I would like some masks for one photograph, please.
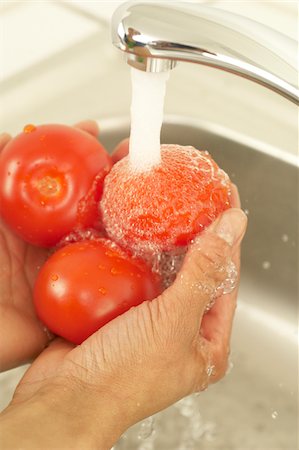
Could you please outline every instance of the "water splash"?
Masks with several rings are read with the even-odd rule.
[[[198,444],[204,440],[212,441],[214,439],[216,426],[213,422],[204,422],[204,421],[200,412],[199,399],[198,395],[194,394],[179,401],[175,406],[179,410],[180,414],[188,420],[182,434],[180,442],[178,444],[178,450],[194,450],[199,448]]]
[[[233,369],[234,365],[232,361],[230,360],[229,359],[227,368],[226,373],[226,375],[229,375]]]
[[[137,437],[138,441],[141,441],[138,445],[136,450],[154,450],[155,448],[155,420],[153,416],[151,416],[143,420],[139,425],[139,427]]]
[[[231,293],[236,287],[238,279],[238,272],[235,264],[231,261],[230,260],[225,268],[227,275],[226,279],[225,279],[217,289],[217,294],[220,295],[225,295]]]
[[[177,251],[167,252],[159,252],[154,253],[152,257],[149,258],[148,262],[152,267],[154,272],[160,275],[162,279],[163,287],[165,289],[171,285],[174,281],[183,263],[184,257],[187,251],[187,247],[183,247],[176,250]]]
[[[213,365],[209,365],[206,370],[206,372],[209,378],[210,377],[215,373],[215,366]]]
[[[138,437],[138,439],[144,440],[147,439],[153,435],[154,431],[154,422],[155,424],[154,418],[152,415],[141,422],[139,426]]]

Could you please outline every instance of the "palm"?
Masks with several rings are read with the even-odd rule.
[[[1,341],[0,346],[1,359],[0,363],[3,369],[22,363],[31,358],[40,352],[48,341],[48,338],[43,326],[38,320],[35,314],[32,299],[33,286],[35,278],[40,267],[46,259],[47,254],[47,250],[34,247],[24,242],[12,232],[0,218],[0,325],[3,335],[6,339]]]

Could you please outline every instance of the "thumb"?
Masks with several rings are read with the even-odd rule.
[[[188,251],[181,269],[174,283],[162,294],[163,298],[163,305],[167,310],[168,306],[180,321],[185,320],[188,327],[190,327],[193,321],[197,331],[203,315],[208,304],[215,298],[216,290],[227,277],[232,255],[240,243],[245,233],[247,221],[247,217],[241,209],[234,208],[226,211],[209,227],[196,238]]]

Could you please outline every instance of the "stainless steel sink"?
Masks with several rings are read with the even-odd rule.
[[[231,360],[232,370],[221,382],[199,395],[167,410],[155,416],[156,432],[145,441],[138,439],[136,428],[126,434],[125,439],[120,441],[116,448],[130,450],[140,449],[171,450],[178,449],[225,450],[295,450],[298,446],[297,425],[298,379],[297,332],[298,311],[297,307],[298,269],[297,253],[298,173],[294,158],[290,158],[277,149],[271,149],[261,144],[253,146],[249,140],[212,125],[184,117],[172,117],[165,121],[162,132],[162,142],[194,146],[200,149],[207,149],[239,188],[243,208],[248,212],[249,224],[247,234],[243,245],[241,286],[234,328]],[[110,150],[122,138],[129,135],[129,125],[123,120],[114,119],[106,124],[101,121],[101,139]],[[142,427],[150,427],[145,422]]]
[[[162,142],[194,146],[200,149],[207,149],[239,188],[243,208],[247,211],[249,219],[248,231],[243,246],[241,288],[234,326],[230,373],[218,384],[210,387],[207,391],[171,407],[155,416],[155,432],[143,440],[138,434],[150,435],[151,423],[146,422],[128,431],[114,448],[120,450],[292,450],[298,449],[297,420],[298,388],[297,326],[298,314],[297,304],[298,274],[297,245],[298,193],[298,168],[295,163],[295,158],[275,149],[255,142],[214,125],[177,116],[166,119],[162,133]],[[115,118],[106,122],[101,121],[101,140],[110,150],[122,138],[129,135],[129,121]],[[2,375],[0,385],[3,395],[2,406],[6,403],[25,367]]]

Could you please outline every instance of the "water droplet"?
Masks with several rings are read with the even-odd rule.
[[[105,255],[111,258],[118,256],[115,252],[109,249],[105,251]]]
[[[179,409],[180,414],[185,417],[191,418],[195,416],[195,412],[198,413],[197,408],[196,398],[193,393],[193,395],[184,398],[178,402],[177,402],[175,406]]]
[[[201,437],[204,437],[206,441],[211,442],[215,439],[216,435],[216,424],[212,422],[208,422],[202,426],[203,431]]]
[[[41,202],[40,202],[42,206],[45,206],[45,201],[41,200]]]
[[[28,124],[26,125],[25,125],[23,129],[24,133],[27,133],[28,134],[36,130],[36,126],[32,124]]]
[[[49,340],[52,340],[54,336],[53,335],[50,331],[45,325],[43,328],[43,330],[47,336]]]
[[[278,416],[278,412],[277,411],[273,411],[271,415],[271,417],[275,420]]]
[[[244,213],[248,216],[249,214],[249,210],[248,209],[244,209]]]
[[[154,418],[152,417],[148,417],[148,418],[141,422],[140,427],[139,425],[138,439],[147,439],[153,434],[154,430]]]
[[[210,365],[212,366],[208,366],[206,370],[207,376],[208,374],[208,377],[212,376],[215,372],[215,365]]]
[[[213,307],[213,300],[221,295],[225,295],[230,293],[236,288],[238,280],[238,273],[237,269],[235,265],[232,261],[227,262],[227,266],[222,266],[224,267],[219,269],[226,270],[227,275],[225,280],[217,287],[215,293],[211,292],[210,295],[212,295],[211,301],[212,301],[211,307],[212,305]]]
[[[268,261],[264,261],[262,264],[262,268],[265,270],[269,270],[271,266],[271,263]]]
[[[281,238],[284,243],[288,242],[289,238],[290,237],[286,234],[283,234]]]
[[[141,278],[141,274],[139,273],[130,272],[130,276],[138,278]]]
[[[56,281],[57,281],[59,277],[58,276],[57,274],[53,274],[51,277],[51,280]]]
[[[122,273],[122,270],[115,268],[117,267],[112,267],[110,271],[112,275],[117,275]]]
[[[226,371],[226,375],[230,374],[232,370],[234,365],[232,361],[229,361],[228,364],[228,366]]]
[[[100,293],[104,295],[107,294],[107,289],[103,288],[105,287],[100,287],[98,290]]]

